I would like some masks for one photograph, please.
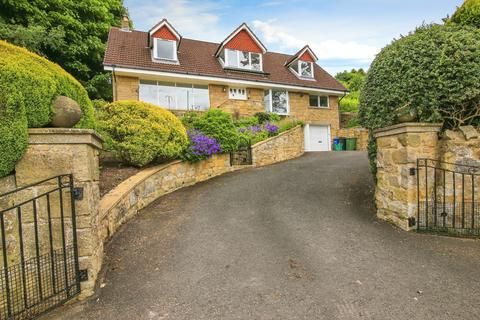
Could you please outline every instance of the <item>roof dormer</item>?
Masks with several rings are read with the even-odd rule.
[[[308,45],[307,45],[290,58],[284,65],[291,70],[296,76],[302,79],[314,79],[314,64],[318,59],[314,52],[310,49]]]
[[[219,60],[223,67],[227,69],[238,69],[244,71],[263,72],[263,54],[267,52],[266,48],[257,37],[245,23],[243,23],[222,42],[217,49],[215,55]]]
[[[166,19],[163,19],[149,31],[149,36],[150,46],[152,50],[152,56],[154,61],[168,63],[178,63],[178,59],[177,54],[180,42],[182,37],[181,36]]]

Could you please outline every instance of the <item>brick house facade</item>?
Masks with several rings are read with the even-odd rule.
[[[247,25],[243,24],[235,30],[221,43],[213,43],[184,38],[164,19],[147,32],[131,30],[127,27],[111,29],[104,61],[105,70],[112,71],[114,100],[139,100],[146,101],[177,112],[192,110],[202,111],[211,108],[219,108],[228,112],[237,117],[251,116],[258,112],[274,112],[286,117],[302,120],[307,124],[305,128],[305,143],[307,151],[321,151],[330,150],[332,137],[336,136],[339,126],[339,100],[347,91],[342,85],[315,63],[319,59],[307,45],[294,55],[269,52]]]

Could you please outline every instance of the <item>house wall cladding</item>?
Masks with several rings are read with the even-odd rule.
[[[264,96],[264,90],[255,88],[247,88],[247,100],[235,100],[229,99],[229,87],[221,85],[209,85],[210,104],[212,108],[219,108],[234,115],[237,115],[241,117],[247,117],[252,116],[256,113],[265,111],[263,100]]]
[[[426,158],[451,163],[452,171],[457,166],[467,165],[480,166],[480,135],[476,129],[470,126],[464,128],[460,131],[454,131],[448,130],[439,137],[440,125],[420,123],[407,123],[376,130],[375,135],[377,142],[377,182],[375,196],[377,208],[377,217],[389,221],[405,230],[413,229],[408,224],[408,218],[417,216],[418,203],[417,190],[417,176],[410,174],[410,168],[416,168],[417,159]],[[429,175],[429,180],[425,182],[423,178],[418,181],[419,185],[418,194],[423,199],[428,199],[434,187],[433,177]],[[437,186],[447,198],[454,195],[451,173],[444,179],[447,179]],[[460,187],[461,179],[456,182],[457,193],[465,187],[466,200],[470,200],[471,186],[467,183],[464,187]],[[424,184],[428,183],[428,187]]]

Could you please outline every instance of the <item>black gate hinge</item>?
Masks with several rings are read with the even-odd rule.
[[[74,187],[73,190],[73,196],[75,200],[81,200],[83,199],[84,189],[83,187]]]
[[[88,270],[86,269],[82,269],[84,270],[79,270],[78,275],[78,280],[81,282],[88,281]]]

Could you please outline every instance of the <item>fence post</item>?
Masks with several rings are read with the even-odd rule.
[[[24,156],[17,164],[15,169],[17,186],[21,187],[50,177],[62,174],[72,174],[75,186],[83,191],[83,199],[75,201],[75,209],[77,233],[76,241],[78,245],[79,270],[88,270],[88,280],[81,283],[81,291],[80,298],[85,298],[94,293],[94,288],[97,275],[100,270],[103,257],[103,245],[99,233],[99,203],[100,199],[99,184],[99,151],[102,146],[102,140],[93,130],[83,129],[51,128],[44,128],[40,129],[29,129],[29,146]],[[73,192],[71,190],[64,190],[65,194]],[[42,237],[48,237],[48,234],[42,235]]]
[[[424,158],[437,159],[438,135],[442,124],[416,123],[403,123],[376,130],[374,134],[377,142],[377,182],[375,196],[377,208],[377,217],[389,221],[405,230],[414,229],[413,220],[417,218],[417,178],[418,172],[415,170],[418,158]]]

